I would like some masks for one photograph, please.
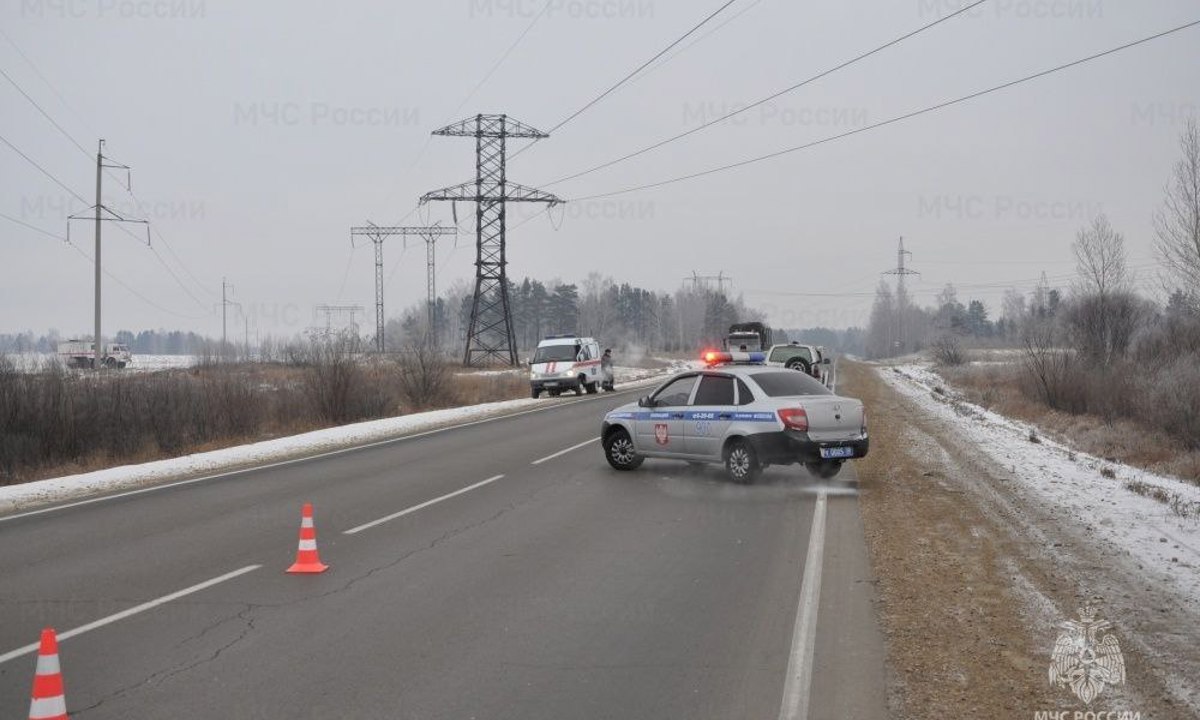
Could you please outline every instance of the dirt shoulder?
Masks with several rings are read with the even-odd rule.
[[[1004,468],[992,464],[955,432],[954,426],[927,413],[883,382],[872,365],[841,361],[840,393],[861,398],[869,409],[872,437],[871,455],[858,462],[868,549],[879,587],[880,618],[888,641],[890,713],[897,718],[984,717],[1002,709],[1014,717],[1035,717],[1037,712],[1073,710],[1140,712],[1143,719],[1195,718],[1200,702],[1188,680],[1200,666],[1194,640],[1195,616],[1129,563],[1102,554],[1092,536],[1093,528],[1075,527],[1022,496]],[[1060,622],[1077,617],[1076,608],[1095,603],[1120,637],[1128,683],[1107,689],[1087,706],[1068,689],[1050,687],[1047,675]]]

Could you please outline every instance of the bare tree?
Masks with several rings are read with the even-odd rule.
[[[1129,282],[1124,237],[1112,227],[1106,215],[1101,214],[1094,218],[1089,226],[1080,230],[1072,247],[1076,260],[1079,278],[1077,290],[1083,295],[1093,294],[1105,297],[1128,290]]]
[[[1179,140],[1183,156],[1175,165],[1172,179],[1168,184],[1163,206],[1155,215],[1156,250],[1168,276],[1169,282],[1175,284],[1167,290],[1182,289],[1193,305],[1200,302],[1200,127],[1193,118],[1188,120]]]

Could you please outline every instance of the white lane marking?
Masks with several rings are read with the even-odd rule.
[[[817,614],[819,602],[825,531],[827,496],[826,491],[821,491],[817,496],[801,588],[781,709],[779,720],[807,720],[815,644]]]
[[[407,515],[454,497],[484,486],[501,479],[505,476],[500,474],[474,484],[419,504],[398,512],[344,531],[344,534],[350,535]]]
[[[201,477],[112,494],[0,517],[0,523],[8,521],[111,500],[227,477],[311,461],[419,438],[439,433],[550,410],[584,402],[608,398],[614,395],[596,397],[586,397],[550,404],[546,406],[453,425],[335,450],[308,456],[218,473]],[[615,395],[627,394],[633,389],[618,391]]]
[[[263,565],[251,565],[203,582],[148,602],[138,605],[67,631],[57,633],[57,639],[62,641],[149,610],[186,596],[259,569]],[[0,664],[21,656],[37,651],[40,643],[34,643],[0,655]]]
[[[547,456],[532,462],[531,465],[538,465],[542,463],[556,458],[597,441],[600,438],[593,438],[577,444]]]

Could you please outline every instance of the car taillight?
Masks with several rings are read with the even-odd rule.
[[[807,414],[804,408],[799,407],[795,408],[784,408],[777,411],[778,416],[786,428],[801,431],[807,431],[809,426]]]

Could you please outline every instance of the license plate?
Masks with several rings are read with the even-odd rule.
[[[551,382],[547,382],[543,384],[547,387],[556,387],[560,384],[559,383],[555,381]]]
[[[820,448],[820,456],[825,459],[853,457],[854,449],[851,447],[832,447],[830,448]]]

